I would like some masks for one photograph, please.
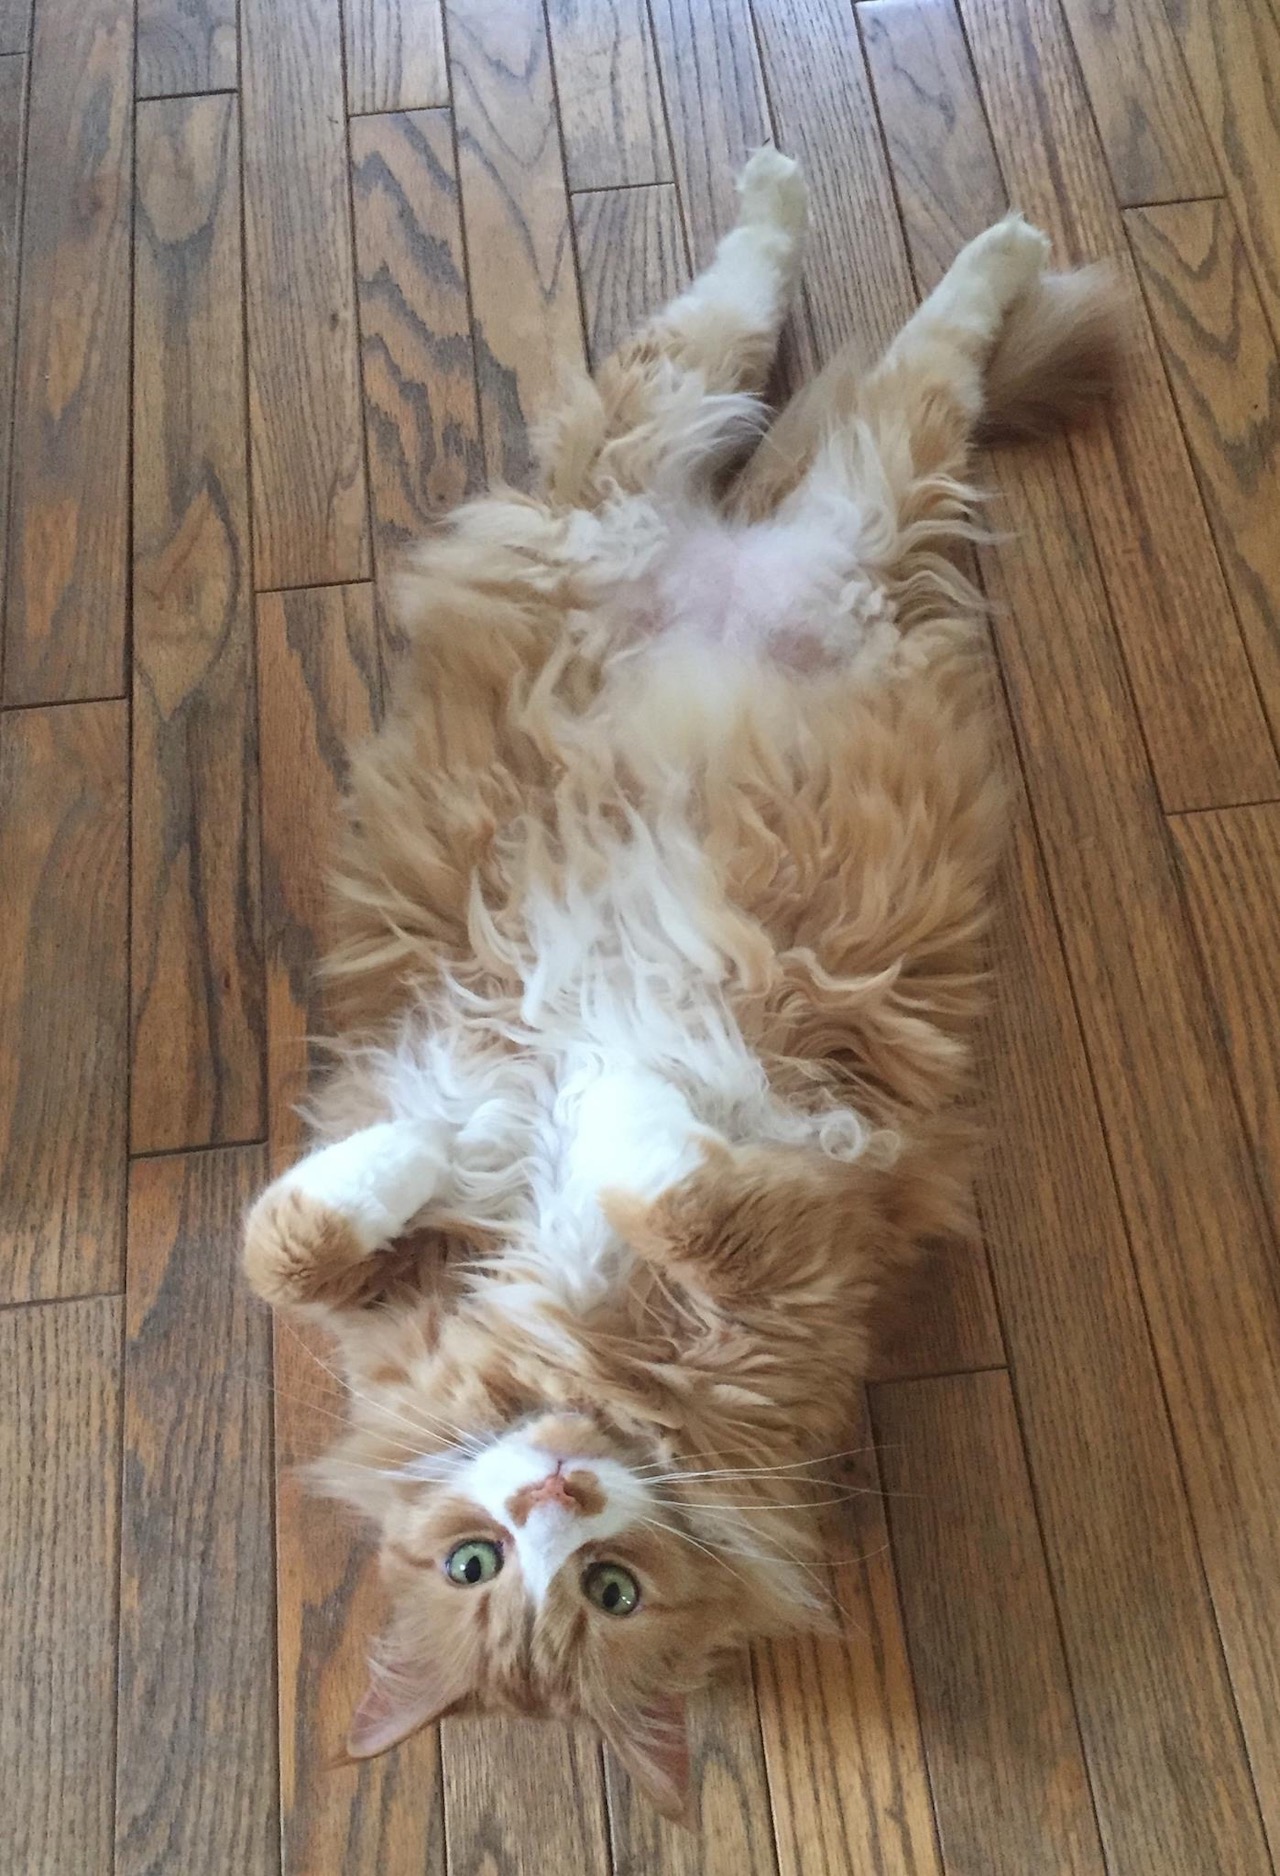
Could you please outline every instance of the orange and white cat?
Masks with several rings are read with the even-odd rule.
[[[393,1612],[350,1732],[350,1752],[369,1756],[456,1707],[589,1717],[663,1812],[685,1815],[690,1781],[683,1702],[733,1649],[822,1621],[821,1465],[850,1442],[875,1304],[925,1240],[964,1227],[971,1129],[961,1106],[982,982],[982,939],[1005,813],[992,753],[981,607],[947,551],[973,534],[967,473],[974,436],[1024,430],[1070,414],[1104,387],[1113,338],[1105,286],[1093,274],[1046,276],[1046,238],[1013,215],[971,243],[871,372],[843,354],[765,432],[759,399],[800,262],[807,206],[796,164],[767,148],[743,172],[740,220],[694,285],[569,397],[547,430],[540,494],[495,493],[464,506],[418,553],[400,598],[408,651],[386,724],[354,758],[326,976],[340,1043],[313,1107],[314,1150],[264,1192],[248,1219],[245,1267],[259,1295],[332,1331],[350,1388],[349,1425],[318,1476],[376,1524]]]

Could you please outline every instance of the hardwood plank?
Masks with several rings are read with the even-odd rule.
[[[115,1669],[115,1584],[118,1543],[117,1485],[120,1437],[120,1301],[96,1297],[0,1313],[0,1588],[5,1616],[0,1628],[0,1683],[5,1691],[0,1726],[0,1866],[23,1876],[61,1876],[68,1871],[107,1871],[111,1868]]]
[[[1280,340],[1280,204],[1274,184],[1274,159],[1280,132],[1280,18],[1266,0],[1236,0],[1227,8],[1209,0],[1166,0],[1166,11],[1180,43],[1229,200],[1247,250],[1273,332]]]
[[[551,1722],[486,1718],[444,1720],[441,1724],[445,1828],[450,1876],[545,1876],[548,1871],[583,1871],[585,1876],[602,1876],[610,1867],[599,1747],[588,1734]]]
[[[589,359],[595,369],[618,345],[689,283],[690,276],[678,198],[672,184],[584,193],[573,202]]]
[[[1002,217],[1008,202],[978,97],[969,54],[953,0],[869,0],[857,9],[913,271],[922,296],[935,288],[966,238]]]
[[[0,55],[5,55],[25,52],[28,46],[32,6],[32,0],[0,0]]]
[[[15,322],[22,187],[26,61],[19,56],[0,61],[0,570],[3,566],[7,527],[12,406],[13,402],[16,329]],[[0,630],[0,680],[3,666],[3,629]],[[0,628],[3,623],[3,605],[0,599]]]
[[[365,410],[376,556],[382,572],[446,510],[482,485],[483,467],[465,266],[449,112],[437,111],[355,120],[350,128]]]
[[[1072,444],[1099,558],[1165,809],[1218,805],[1280,794],[1280,767],[1266,727],[1153,334],[1144,315],[1122,226],[1078,71],[1056,0],[1028,0],[1015,11],[999,0],[960,0],[998,157],[1013,201],[1051,234],[1060,260],[1112,257],[1134,310],[1124,392],[1105,419],[1076,432]]]
[[[273,1170],[280,1171],[298,1155],[304,1140],[295,1109],[308,1088],[308,1041],[322,1033],[323,1017],[315,976],[321,953],[326,894],[325,873],[334,836],[349,744],[367,735],[380,711],[380,677],[371,588],[356,586],[262,595],[256,609],[262,785],[263,916],[267,980],[269,1132]]]
[[[399,112],[448,104],[449,94],[441,0],[345,0],[348,110],[353,113]]]
[[[122,1280],[127,1102],[127,709],[118,701],[8,714],[0,727],[0,878],[4,883],[0,954],[0,1165],[0,1235],[7,1249],[0,1276],[0,1300],[9,1302],[118,1289]]]
[[[1248,1875],[1267,1859],[1214,1616],[1206,1590],[1161,1386],[1044,875],[1024,801],[1002,895],[1010,911],[999,950],[989,1046],[992,1141],[979,1194],[1102,1837],[1110,1868],[1155,1876],[1176,1868],[1188,1876]]]
[[[1273,736],[1280,736],[1280,542],[1274,520],[1280,509],[1280,362],[1234,219],[1224,203],[1186,203],[1130,212],[1125,222],[1171,380],[1216,541]]]
[[[657,1870],[664,1876],[776,1876],[779,1866],[774,1843],[769,1787],[750,1662],[743,1660],[689,1707],[689,1730],[696,1808],[693,1834],[663,1820],[640,1798],[610,1753],[604,1753],[615,1876],[645,1876]]]
[[[1195,1540],[1029,806],[1019,786],[1013,838],[1003,875],[985,1072],[992,1146],[983,1161],[979,1195],[1084,1745],[1110,1868],[1150,1873],[1248,1871],[1264,1857],[1211,1606],[1205,1593]],[[885,117],[907,108],[901,73],[922,76],[906,134],[910,182],[894,167],[917,273],[935,272],[1003,206],[950,185],[953,173],[981,176],[987,129],[953,10],[924,4],[876,6],[863,19]],[[1007,747],[1004,766],[1016,778],[1016,755]],[[1016,477],[1018,456],[1010,452],[1004,472]]]
[[[129,275],[132,138],[132,0],[43,0],[35,20],[30,63],[22,274],[18,321],[12,495],[10,512],[4,673],[5,701],[25,704],[119,694],[123,688],[127,592]]]
[[[1063,0],[1063,5],[1118,200],[1123,206],[1219,195],[1222,183],[1183,61],[1162,0],[1130,0],[1119,6],[1112,0]]]
[[[842,0],[756,0],[754,10],[760,33],[764,72],[778,144],[803,162],[809,185],[813,231],[805,265],[805,291],[819,358],[825,359],[845,340],[860,344],[869,363],[888,343],[917,303],[904,255],[886,159],[853,9]]]
[[[256,583],[260,589],[359,580],[370,571],[342,66],[343,60],[339,0],[293,0],[284,8],[272,0],[242,0],[242,110],[246,284]]]
[[[264,1876],[278,1869],[276,1696],[269,1668],[273,1633],[269,1327],[265,1313],[246,1295],[234,1253],[244,1210],[264,1179],[265,1151],[250,1147],[134,1161],[130,1181],[122,1523],[116,1876],[173,1869],[190,1876]]]
[[[134,343],[134,531],[131,1145],[135,1153],[257,1138],[264,1132],[257,761],[251,612],[240,235],[239,136],[234,99],[218,98],[143,103],[138,112]]]
[[[931,1797],[875,1458],[870,1448],[849,1469],[850,1481],[864,1492],[832,1530],[834,1592],[839,1605],[839,1629],[832,1636],[756,1649],[756,1679],[768,1764],[781,1876],[941,1876]]]
[[[572,238],[545,23],[540,0],[467,0],[446,9],[458,146],[459,176],[466,233],[485,459],[490,478],[526,487],[535,473],[528,426],[556,392],[564,371],[580,368],[585,355],[574,267]]]
[[[574,192],[671,181],[672,169],[650,19],[645,0],[549,0],[548,15],[555,65],[559,111],[569,187]]]
[[[361,1876],[373,1868],[392,1876],[433,1876],[444,1869],[436,1736],[423,1734],[390,1756],[356,1767],[337,1765],[347,1723],[363,1684],[365,1649],[382,1613],[372,1561],[345,1521],[305,1491],[295,1469],[326,1446],[342,1401],[325,1339],[275,1325],[275,1406],[283,1876]],[[378,712],[379,664],[371,589],[363,586],[262,596],[257,606],[263,769],[264,911],[267,943],[271,1170],[282,1171],[303,1146],[297,1107],[308,1081],[308,1042],[325,1028],[315,978],[324,914],[324,869],[336,822],[347,744],[367,734]]]
[[[887,1385],[873,1391],[873,1410],[890,1500],[891,1527],[945,1868],[1001,1876],[1051,1869],[1056,1876],[1104,1870],[1008,1377],[990,1373]]]
[[[282,1876],[443,1876],[445,1864],[437,1730],[428,1728],[384,1758],[357,1765],[343,1763],[346,1729],[367,1677],[366,1651],[386,1612],[373,1558],[347,1519],[308,1494],[296,1470],[323,1450],[342,1410],[342,1389],[327,1367],[333,1356],[323,1336],[275,1325],[276,1392],[278,1628],[281,1729]]]
[[[1280,925],[1280,803],[1179,817],[1173,825],[1194,926],[1214,1002],[1222,1027],[1246,1126],[1275,1224],[1280,1228],[1280,1041],[1274,969]]]
[[[1006,1353],[985,1246],[977,1239],[933,1246],[912,1280],[895,1299],[878,1330],[869,1376],[875,1382],[964,1372],[1005,1365]]]
[[[749,0],[653,0],[652,13],[659,63],[670,126],[675,179],[678,184],[695,272],[707,266],[716,243],[736,219],[735,177],[751,151],[770,139],[770,124]]]
[[[238,75],[237,16],[236,0],[137,0],[136,92],[139,98],[202,93],[235,88]]]
[[[1187,924],[1140,734],[1106,614],[1106,602],[1066,444],[1005,457],[999,465],[1002,521],[1017,539],[1017,552],[983,558],[1026,771],[1114,1170],[1253,1771],[1269,1819],[1280,1819],[1280,1669],[1256,1638],[1280,1625],[1280,1307],[1268,1229]]]

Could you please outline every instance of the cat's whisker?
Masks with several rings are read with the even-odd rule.
[[[813,1466],[833,1464],[841,1460],[859,1457],[881,1449],[871,1444],[860,1447],[776,1465],[740,1468],[736,1467],[715,1468],[701,1471],[679,1471],[673,1475],[684,1478],[741,1476],[748,1474],[794,1471]],[[684,1456],[689,1459],[714,1458],[722,1456],[716,1452],[702,1453],[695,1452]],[[653,1461],[650,1466],[657,1468],[665,1462]],[[650,1467],[639,1467],[638,1472],[648,1470]]]

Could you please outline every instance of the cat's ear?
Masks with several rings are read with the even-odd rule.
[[[606,1740],[639,1789],[660,1814],[687,1829],[693,1829],[690,1756],[684,1700],[673,1697],[664,1697],[636,1708],[611,1711],[600,1724]]]
[[[444,1661],[400,1666],[390,1662],[373,1662],[370,1668],[370,1679],[352,1717],[346,1743],[347,1756],[354,1761],[375,1757],[395,1746],[458,1704],[471,1691],[460,1663]]]

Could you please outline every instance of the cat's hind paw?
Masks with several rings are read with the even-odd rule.
[[[768,226],[800,239],[806,230],[808,213],[808,190],[800,165],[769,144],[755,150],[739,175],[737,186],[741,204],[738,221],[744,226]]]

